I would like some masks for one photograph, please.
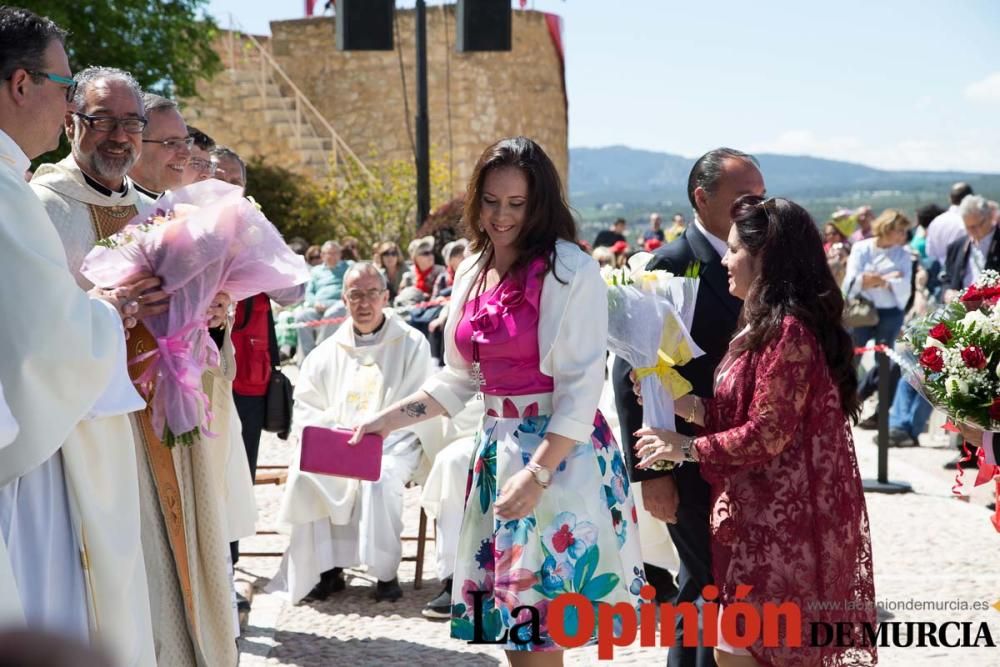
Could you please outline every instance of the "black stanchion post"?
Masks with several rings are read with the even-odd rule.
[[[415,135],[417,196],[416,226],[420,228],[427,218],[430,208],[430,181],[428,97],[427,46],[426,7],[424,0],[416,0],[416,29],[415,33],[416,51],[416,84],[417,112],[415,121],[416,127]]]
[[[877,443],[878,448],[877,471],[877,480],[866,479],[862,481],[865,492],[892,493],[907,493],[912,491],[912,487],[906,482],[889,481],[888,477],[889,421],[891,382],[891,368],[888,355],[882,351],[876,351],[875,355],[878,369],[878,420]]]
[[[879,402],[877,440],[878,449],[877,476],[878,484],[888,484],[888,448],[890,404],[889,400],[890,388],[890,363],[887,355],[882,352],[876,352],[876,360],[879,372],[877,393]]]

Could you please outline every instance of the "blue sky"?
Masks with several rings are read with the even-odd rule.
[[[1000,172],[1000,0],[839,0],[835,2],[708,0],[528,0],[527,7],[562,15],[566,53],[571,147],[618,145],[694,156],[720,144],[752,151],[813,155],[896,169],[952,169]],[[305,0],[209,0],[209,10],[225,28],[231,12],[248,31],[267,34],[269,20],[303,17]],[[413,7],[413,0],[400,0],[396,6]]]

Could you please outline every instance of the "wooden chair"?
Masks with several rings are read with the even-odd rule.
[[[436,520],[433,527],[433,537],[427,538],[427,515],[421,507],[417,536],[402,536],[401,540],[405,542],[410,541],[417,541],[417,551],[415,556],[404,556],[401,560],[415,562],[414,590],[422,589],[423,579],[423,567],[426,550],[426,542],[431,541],[436,541]],[[259,465],[254,483],[256,485],[264,485],[271,484],[280,485],[287,482],[288,466],[278,465]],[[283,552],[273,551],[241,551],[239,555],[250,557],[283,557]],[[270,529],[261,529],[256,532],[256,536],[267,536],[278,535],[277,531]]]
[[[402,561],[415,561],[414,589],[418,590],[422,588],[424,558],[426,550],[426,541],[436,541],[436,521],[434,522],[433,533],[433,537],[427,538],[427,515],[421,506],[419,518],[418,531],[416,536],[401,536],[402,541],[417,541],[417,551],[415,556],[403,556]]]

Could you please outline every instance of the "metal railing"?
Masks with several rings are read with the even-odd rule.
[[[368,178],[374,180],[374,176],[357,155],[340,136],[325,117],[291,79],[265,46],[251,34],[244,32],[230,17],[230,28],[227,32],[229,59],[228,68],[234,74],[245,61],[248,65],[256,58],[259,64],[256,68],[256,81],[263,105],[274,96],[269,93],[269,83],[279,88],[279,99],[292,99],[294,112],[294,134],[297,144],[301,149],[303,135],[321,139],[325,138],[317,131],[317,127],[328,135],[330,140],[330,154],[326,162],[329,169],[336,170],[338,159],[351,159]],[[290,92],[290,96],[280,92],[282,82]],[[249,49],[243,45],[250,45]]]

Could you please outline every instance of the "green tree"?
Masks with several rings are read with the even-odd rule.
[[[364,162],[375,178],[370,178],[363,172],[357,162],[348,160],[340,164],[336,174],[323,184],[318,202],[327,214],[336,239],[351,236],[358,239],[361,252],[369,257],[374,246],[381,241],[392,240],[403,249],[414,238],[417,227],[416,214],[416,170],[411,160],[382,160],[372,157]],[[451,196],[448,189],[449,179],[447,165],[432,159],[430,173],[432,205],[448,201]]]
[[[75,72],[91,65],[111,66],[130,71],[144,88],[175,97],[189,97],[196,94],[196,80],[210,78],[221,69],[221,60],[211,46],[218,35],[217,23],[203,11],[209,0],[90,0],[80,3],[63,0],[24,0],[20,4],[37,13],[48,17],[70,33],[66,46],[71,66]]]
[[[143,88],[171,97],[192,96],[196,94],[196,81],[201,78],[209,79],[222,68],[221,59],[211,47],[219,32],[213,19],[202,11],[208,0],[89,0],[83,4],[63,0],[23,0],[19,4],[41,15],[47,16],[69,33],[65,46],[73,72],[92,65],[116,67],[130,72]],[[33,160],[33,168],[45,163],[57,162],[69,153],[69,145],[64,135],[56,149]]]
[[[329,219],[329,215],[320,202],[320,190],[313,182],[279,166],[267,164],[261,156],[255,156],[247,164],[247,194],[255,199],[268,219],[275,225],[287,240],[297,236],[303,238],[311,244],[319,244],[334,237],[334,230]]]
[[[287,240],[299,236],[312,244],[319,244],[328,240],[341,240],[349,236],[357,238],[362,256],[370,257],[374,246],[383,240],[393,240],[403,248],[417,235],[416,218],[416,184],[415,169],[412,161],[368,159],[365,164],[374,178],[367,176],[355,161],[342,162],[334,175],[318,183],[282,167],[270,164],[262,156],[255,156],[247,163],[247,193],[257,201],[264,213]],[[450,202],[432,215],[419,234],[438,234],[438,228],[444,225],[449,236],[442,238],[441,244],[455,236],[453,221],[440,210],[457,211],[460,217],[461,200]],[[448,202],[448,168],[440,162],[431,161],[432,203]]]

